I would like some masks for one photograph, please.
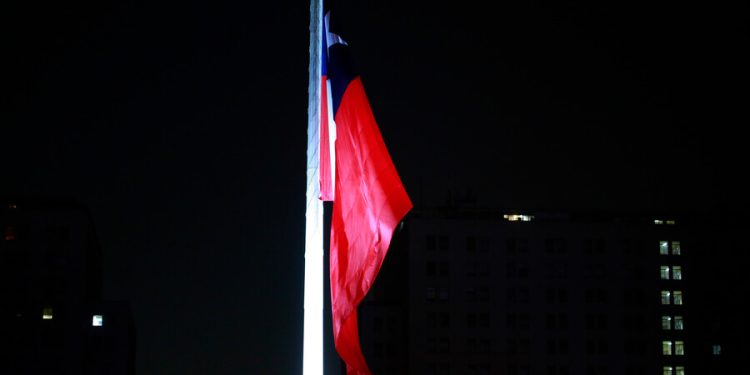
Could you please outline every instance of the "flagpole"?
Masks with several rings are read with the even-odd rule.
[[[320,199],[319,176],[319,143],[321,74],[320,58],[322,42],[321,30],[322,0],[311,0],[310,11],[309,84],[308,89],[309,99],[308,103],[307,154],[307,164],[305,248],[304,302],[303,355],[303,375],[323,375],[323,303],[324,299],[323,230],[323,203]]]

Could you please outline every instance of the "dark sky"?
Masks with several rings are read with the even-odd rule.
[[[74,197],[90,207],[105,254],[105,298],[131,301],[138,330],[138,374],[294,374],[301,370],[303,244],[308,61],[308,4],[294,1],[249,2],[217,1],[100,1],[2,5],[2,154],[0,193]],[[464,1],[450,5],[427,1],[348,1],[338,14],[389,150],[409,194],[417,205],[442,205],[448,196],[474,195],[478,205],[530,208],[578,208],[672,210],[748,209],[744,128],[748,122],[747,5],[679,2],[657,5],[652,2],[511,2]]]

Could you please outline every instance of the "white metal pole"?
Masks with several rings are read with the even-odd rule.
[[[323,203],[319,198],[319,147],[321,72],[320,57],[322,41],[321,27],[322,7],[322,0],[311,0],[310,11],[309,83],[308,122],[306,210],[305,250],[304,307],[303,352],[303,375],[322,375],[324,370],[323,363],[324,346],[323,337],[324,286],[323,243]]]

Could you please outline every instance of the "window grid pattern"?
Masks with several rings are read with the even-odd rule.
[[[683,293],[680,287],[684,276],[682,266],[679,262],[675,262],[682,253],[681,242],[674,240],[659,241],[659,254],[663,256],[668,256],[662,259],[669,259],[669,263],[666,264],[662,263],[659,267],[659,279],[662,280],[664,287],[660,292],[660,303],[664,306],[680,306],[684,304]],[[670,357],[683,356],[686,354],[685,342],[681,335],[680,331],[684,331],[684,317],[681,315],[672,315],[675,311],[675,307],[669,307],[669,315],[665,314],[661,315],[661,319],[660,323],[662,331],[666,331],[667,336],[661,340],[661,355]],[[661,375],[685,375],[685,370],[684,366],[677,366],[670,365],[661,367]]]

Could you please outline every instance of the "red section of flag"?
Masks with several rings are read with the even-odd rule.
[[[347,374],[370,374],[360,347],[357,323],[357,307],[371,287],[380,269],[389,247],[394,230],[412,206],[390,157],[376,123],[359,76],[348,85],[334,119],[337,128],[336,147],[336,197],[333,204],[330,259],[331,294],[335,345],[338,352],[347,365]]]
[[[320,158],[319,167],[320,189],[320,199],[324,201],[331,201],[334,199],[333,186],[333,182],[331,166],[330,139],[329,137],[330,131],[328,119],[328,101],[327,76],[323,75],[321,80],[320,105],[320,119],[319,140],[319,154]]]

